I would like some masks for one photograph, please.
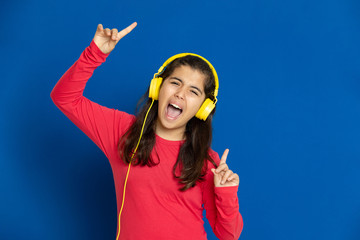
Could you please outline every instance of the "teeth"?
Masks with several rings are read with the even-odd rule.
[[[175,104],[169,104],[176,108],[182,110],[180,107]]]

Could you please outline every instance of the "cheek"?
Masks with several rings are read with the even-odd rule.
[[[161,88],[159,92],[158,101],[158,109],[159,107],[158,111],[164,111],[165,107],[168,107],[166,106],[165,106],[169,97],[168,89],[162,88]]]
[[[159,104],[159,105],[164,101],[165,97],[166,90],[165,92],[163,88],[161,88],[159,92],[158,100]]]
[[[194,100],[192,104],[193,108],[193,112],[194,112],[196,113],[199,109],[203,103],[205,101],[197,99],[195,100]]]

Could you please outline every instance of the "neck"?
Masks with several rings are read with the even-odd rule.
[[[176,129],[167,129],[163,128],[157,121],[155,132],[158,136],[164,139],[172,141],[178,141],[185,140],[186,136],[185,135],[185,130],[184,128]]]

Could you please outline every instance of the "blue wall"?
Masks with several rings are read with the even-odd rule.
[[[241,177],[238,196],[244,223],[241,239],[248,240],[277,239],[337,239],[360,240],[360,147],[360,47],[360,2],[347,0],[287,1],[283,0],[219,1],[37,1],[19,1],[2,2],[0,9],[1,84],[0,91],[0,239],[54,239],[116,239],[116,209],[115,192],[111,169],[105,156],[96,145],[61,113],[51,101],[50,92],[64,72],[77,60],[83,50],[90,44],[99,22],[105,27],[122,29],[137,20],[138,26],[118,44],[105,63],[98,68],[88,83],[84,95],[99,104],[133,113],[138,99],[146,89],[154,73],[168,57],[181,52],[195,52],[209,59],[218,72],[220,83],[218,108],[215,116],[213,149],[221,154],[226,147],[231,149],[226,163]],[[208,239],[216,239],[207,222]]]

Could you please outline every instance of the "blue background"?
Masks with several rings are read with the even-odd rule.
[[[97,24],[102,23],[104,27],[122,29],[137,20],[138,26],[120,41],[103,65],[96,69],[83,94],[99,104],[133,113],[138,99],[145,91],[154,73],[168,57],[181,52],[194,52],[207,58],[217,68],[220,84],[217,109],[215,117],[213,149],[221,155],[225,148],[231,149],[227,161],[230,168],[240,176],[238,196],[244,227],[240,240],[278,239],[337,239],[360,240],[360,130],[359,126],[360,118],[360,2],[355,0],[277,1],[273,0],[221,1],[67,1],[18,1],[1,2],[0,11],[1,82],[0,93],[0,239],[116,239],[116,200],[111,168],[105,156],[95,144],[61,113],[51,100],[50,93],[56,83],[90,43],[95,33]],[[208,239],[217,239],[206,221]]]

